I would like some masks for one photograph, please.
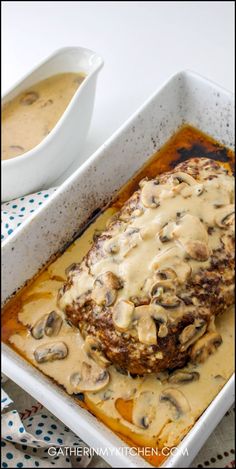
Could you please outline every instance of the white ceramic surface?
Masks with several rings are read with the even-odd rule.
[[[57,73],[70,72],[82,72],[86,74],[85,79],[74,95],[62,116],[49,134],[36,146],[31,150],[15,158],[8,160],[2,160],[2,200],[6,201],[48,187],[72,164],[76,158],[78,161],[88,132],[93,110],[97,75],[103,64],[102,58],[94,52],[80,47],[66,47],[57,51],[31,71],[2,98],[2,105],[37,82]]]
[[[181,72],[174,76],[160,89],[107,141],[78,169],[26,223],[18,228],[3,244],[2,257],[3,288],[2,293],[3,302],[28,280],[57,252],[74,238],[94,212],[105,205],[114,194],[171,135],[178,127],[187,122],[204,131],[232,149],[234,145],[234,107],[232,95],[216,85],[189,71]],[[61,389],[4,344],[2,359],[3,372],[41,402],[92,446],[112,449],[103,456],[114,467],[150,467],[143,459],[120,452],[115,452],[117,448],[126,446],[113,433],[89,413],[82,409]],[[233,376],[185,438],[179,448],[187,446],[188,454],[182,455],[179,451],[166,462],[165,467],[187,467],[211,432],[233,402],[234,396]]]

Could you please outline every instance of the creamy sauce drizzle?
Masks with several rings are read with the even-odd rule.
[[[234,213],[234,177],[225,173],[221,167],[211,180],[212,168],[204,165],[199,171],[198,178],[194,178],[185,173],[174,173],[169,175],[166,181],[156,184],[157,180],[144,181],[141,190],[141,209],[134,210],[126,223],[116,225],[103,233],[112,235],[104,244],[101,249],[102,253],[95,261],[88,266],[86,262],[81,263],[81,272],[72,273],[71,280],[72,284],[65,292],[60,299],[59,305],[63,310],[84,295],[90,295],[97,304],[101,306],[106,290],[102,287],[96,285],[96,278],[107,272],[111,272],[121,279],[123,286],[117,293],[114,305],[116,315],[116,304],[119,309],[119,321],[118,330],[130,331],[135,334],[139,322],[135,327],[136,316],[141,310],[137,308],[133,308],[133,314],[128,310],[121,310],[124,301],[132,301],[132,297],[141,297],[148,295],[157,282],[156,273],[172,269],[177,277],[175,282],[176,288],[174,292],[168,293],[169,302],[190,276],[195,274],[201,269],[207,269],[210,265],[212,252],[218,249],[225,249],[223,241],[223,235],[233,238],[234,223],[222,229],[224,219]],[[175,322],[189,310],[189,306],[184,305],[182,301],[178,307],[165,309],[169,322]],[[156,343],[156,328],[153,323],[153,338],[148,328],[146,335],[142,332],[142,338],[138,331],[139,341],[150,345]],[[160,296],[157,300],[159,305],[166,302]],[[212,228],[212,233],[208,234],[208,227]],[[150,330],[153,322],[150,318]],[[138,216],[133,215],[139,210]],[[163,282],[163,287],[168,282]],[[186,262],[186,254],[189,258]],[[171,290],[174,284],[172,280]],[[152,202],[157,199],[157,203]]]
[[[32,87],[14,98],[3,106],[2,113],[2,159],[10,159],[22,154],[30,150],[40,143],[52,130],[62,115],[76,91],[85,78],[84,74],[76,73],[62,73],[50,77],[37,83]]]

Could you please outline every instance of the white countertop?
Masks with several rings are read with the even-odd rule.
[[[79,163],[94,151],[172,74],[186,68],[194,70],[231,91],[234,87],[234,1],[170,1],[142,2],[64,1],[59,2],[45,1],[2,1],[2,91],[4,92],[17,80],[41,60],[59,47],[79,45],[93,49],[103,56],[105,65],[98,79],[97,93],[93,119],[83,155],[79,155],[76,164],[59,180],[61,181],[77,167]]]

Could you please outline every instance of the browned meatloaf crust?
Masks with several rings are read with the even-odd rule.
[[[214,316],[224,312],[233,302],[234,269],[233,178],[224,168],[214,161],[203,158],[194,158],[181,163],[172,171],[160,175],[154,180],[141,182],[139,188],[110,222],[105,231],[101,234],[80,264],[72,265],[68,272],[68,280],[59,294],[59,302],[70,322],[80,330],[85,339],[95,338],[94,347],[119,369],[138,374],[157,372],[182,366],[190,359],[200,360],[205,356],[200,346],[204,340],[210,354],[221,342],[214,325]]]

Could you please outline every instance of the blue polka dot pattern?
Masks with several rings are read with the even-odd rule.
[[[36,432],[36,435],[38,435],[42,434],[42,430],[36,430],[35,434]]]
[[[4,414],[5,420],[5,431],[1,442],[2,458],[2,468],[9,467],[23,468],[44,467],[49,467],[54,466],[67,468],[71,467],[71,461],[68,456],[55,453],[53,457],[48,454],[48,447],[55,447],[58,451],[61,446],[81,446],[82,442],[79,438],[71,432],[69,428],[48,413],[45,409],[42,415],[37,412],[33,415],[21,421],[19,414],[15,409]],[[81,462],[77,463],[76,467],[86,467],[91,459],[88,455],[81,457]],[[8,405],[7,401],[12,402],[4,392],[1,399],[3,401],[2,406]]]
[[[52,188],[45,191],[40,191],[35,194],[25,196],[11,202],[7,202],[2,204],[2,211],[1,209],[2,221],[1,240],[4,241],[13,233],[15,229],[19,227],[22,223],[25,220],[48,200],[53,192],[55,192],[56,188]]]

